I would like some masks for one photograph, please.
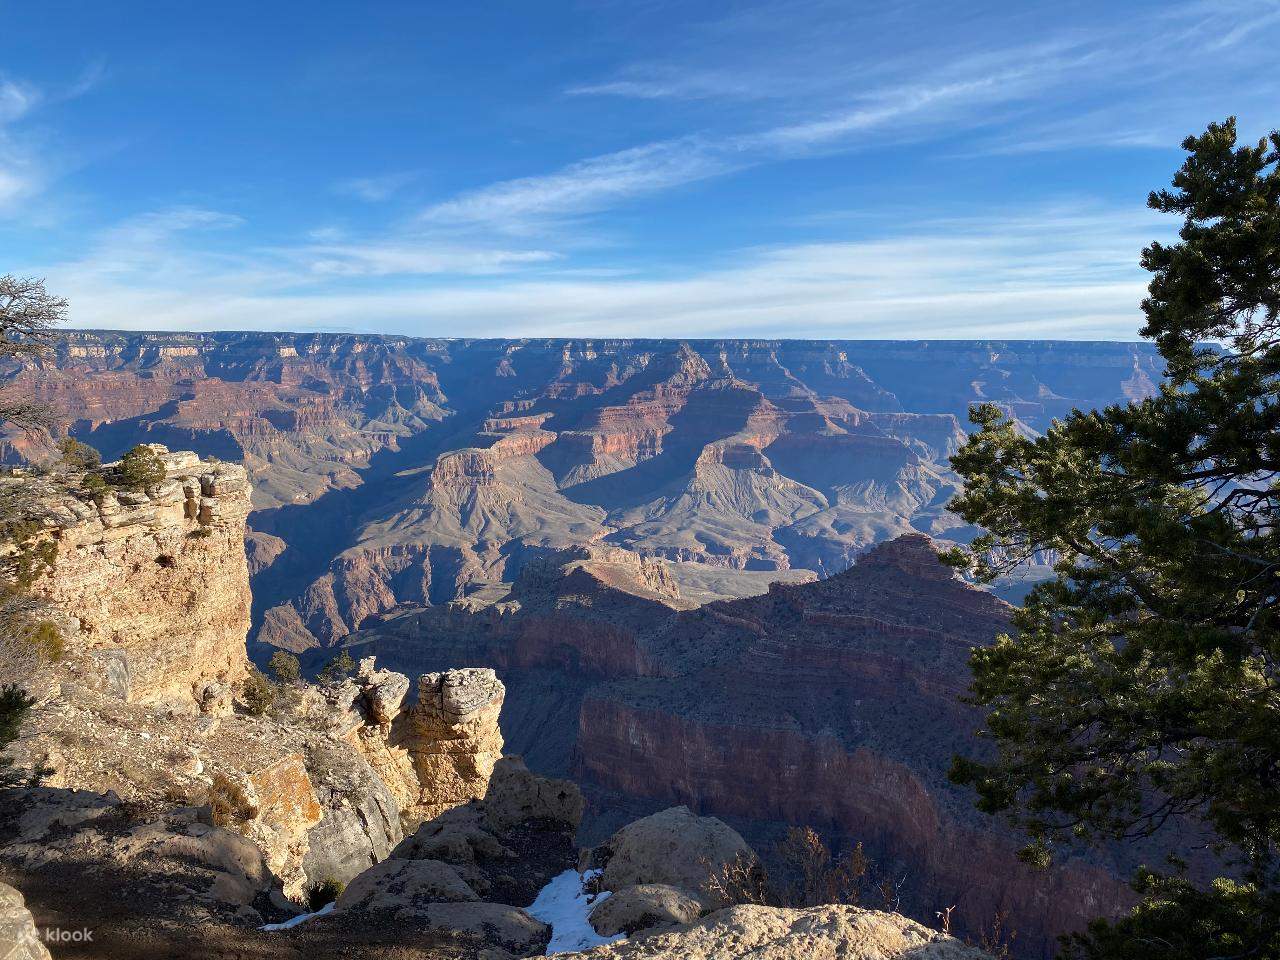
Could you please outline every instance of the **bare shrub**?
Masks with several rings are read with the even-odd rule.
[[[739,853],[734,860],[725,864],[718,870],[712,871],[705,888],[709,896],[729,905],[741,904],[774,905],[776,900],[772,892],[767,871],[756,858]]]
[[[968,941],[990,955],[995,960],[1013,960],[1013,945],[1018,933],[1008,922],[1008,912],[1004,909],[997,909],[989,923],[981,928],[976,942]]]
[[[219,772],[214,774],[212,782],[207,792],[207,799],[213,824],[221,827],[238,828],[255,816],[257,812],[241,785],[226,774]]]
[[[787,869],[789,880],[779,891],[788,906],[803,907],[830,904],[858,905],[861,897],[861,887],[870,867],[860,842],[843,855],[834,856],[817,832],[808,826],[789,828],[786,837],[775,847],[778,858]]]

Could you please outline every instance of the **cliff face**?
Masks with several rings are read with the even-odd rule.
[[[59,610],[68,650],[68,667],[131,701],[174,704],[187,709],[229,700],[228,688],[242,680],[248,665],[244,641],[250,625],[250,591],[244,545],[246,518],[250,509],[250,488],[243,466],[202,460],[190,452],[173,453],[154,445],[165,468],[165,481],[145,491],[107,491],[98,500],[62,494],[51,507],[57,524],[48,532],[58,546],[56,561],[34,587]]]

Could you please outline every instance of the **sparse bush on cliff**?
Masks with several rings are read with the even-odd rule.
[[[342,650],[339,655],[327,664],[320,672],[320,676],[327,682],[337,683],[349,676],[355,671],[357,665],[347,650]]]
[[[27,693],[15,684],[10,684],[0,688],[0,754],[18,737],[22,725],[35,702]],[[9,757],[0,756],[0,788],[8,788],[20,780],[13,770],[13,762]]]
[[[257,669],[251,666],[242,687],[241,696],[248,713],[255,716],[260,716],[266,713],[275,703],[276,693],[271,681]]]
[[[283,650],[277,650],[272,656],[269,662],[269,668],[278,682],[288,684],[298,682],[301,676],[301,670],[300,663],[297,657]]]
[[[69,436],[59,442],[58,448],[63,463],[75,470],[82,471],[96,470],[101,464],[101,456],[98,450],[89,445]]]
[[[241,785],[223,772],[214,773],[212,781],[207,793],[207,800],[213,825],[235,829],[254,817],[257,813]]]
[[[110,485],[100,473],[94,472],[88,472],[81,479],[80,484],[81,488],[91,499],[98,501],[110,489]]]
[[[785,906],[805,907],[835,903],[857,906],[860,902],[862,886],[870,866],[861,844],[857,844],[841,855],[834,855],[814,829],[807,827],[790,827],[786,836],[776,847],[776,853],[788,874],[779,891]]]
[[[127,451],[116,468],[112,479],[116,485],[129,490],[141,490],[160,483],[165,479],[166,472],[163,462],[157,453],[144,445],[138,445]]]

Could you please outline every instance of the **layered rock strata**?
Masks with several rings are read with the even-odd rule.
[[[248,665],[244,642],[250,623],[250,590],[244,548],[246,518],[250,509],[250,487],[242,465],[201,460],[192,452],[170,452],[161,445],[151,445],[164,467],[164,480],[143,490],[112,489],[94,496],[77,492],[79,477],[68,477],[49,506],[51,526],[44,532],[58,547],[54,564],[34,584],[34,591],[57,608],[67,647],[67,668],[133,702],[170,704],[194,711],[207,703],[216,709],[227,705],[226,689],[242,681]]]
[[[373,657],[361,661],[358,676],[327,695],[361,720],[349,727],[348,740],[370,763],[397,800],[402,821],[407,831],[450,808],[485,796],[496,763],[502,756],[503,740],[498,721],[506,691],[492,669],[469,668],[419,676],[415,701],[405,703],[411,685],[404,675],[376,668]]]

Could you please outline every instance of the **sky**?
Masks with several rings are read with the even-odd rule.
[[[1145,209],[1145,198],[1179,167],[1181,139],[1233,114],[1249,138],[1280,125],[1280,0],[1194,0],[1190,2],[720,2],[649,0],[331,3],[9,2],[0,6],[0,273],[38,276],[69,301],[73,326],[128,329],[349,331],[454,336],[1136,339],[1141,326],[1142,246],[1175,235],[1178,223]]]

